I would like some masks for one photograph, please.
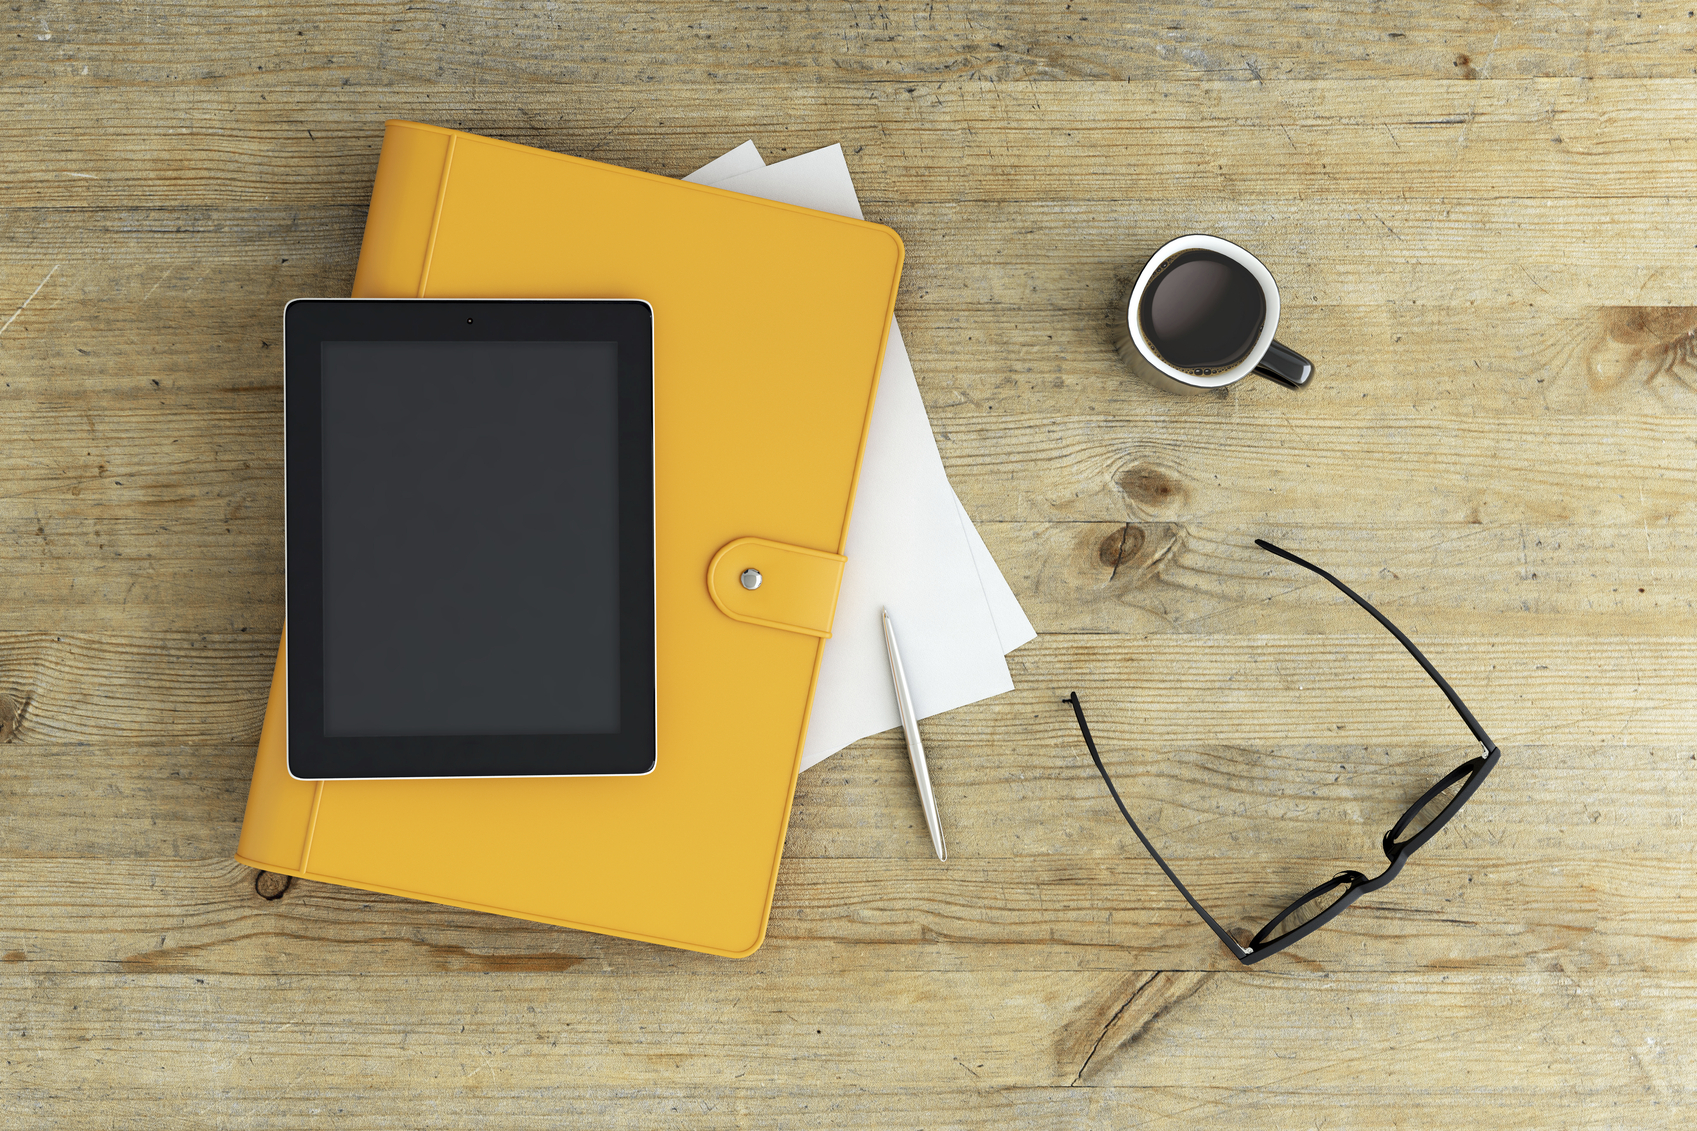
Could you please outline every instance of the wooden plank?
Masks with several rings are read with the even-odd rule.
[[[1072,835],[1064,849],[1012,857],[985,853],[986,842],[1006,838],[1008,827],[1039,831],[1032,814],[1055,805],[996,812],[1002,838],[989,837],[969,821],[949,832],[965,855],[951,868],[920,853],[923,821],[858,839],[878,854],[785,859],[767,942],[754,964],[768,973],[815,977],[822,964],[839,973],[982,969],[992,953],[999,970],[1042,971],[1241,969],[1121,826],[1099,782],[1097,795],[1073,804]],[[283,974],[304,971],[422,976],[455,972],[559,972],[581,963],[616,966],[633,977],[662,977],[680,964],[674,951],[611,938],[300,880],[269,901],[256,889],[257,874],[227,857],[187,860],[9,859],[0,952],[34,976],[122,972],[127,974]],[[1696,954],[1688,837],[1674,847],[1654,841],[1644,828],[1589,834],[1586,813],[1559,824],[1563,852],[1528,860],[1526,847],[1535,842],[1523,813],[1485,803],[1470,822],[1423,849],[1391,888],[1365,898],[1324,930],[1264,964],[1270,971],[1526,970],[1530,962],[1559,961],[1565,970],[1649,974],[1688,968]],[[1367,858],[1361,827],[1337,837],[1335,852],[1305,856],[1266,841],[1306,839],[1286,835],[1278,812],[1261,812],[1258,838],[1229,837],[1220,830],[1165,836],[1164,853],[1196,897],[1243,940],[1311,886],[1350,866],[1376,873],[1385,865]],[[802,854],[826,837],[797,835]],[[1127,803],[1157,815],[1162,807],[1133,798]],[[1509,829],[1500,836],[1491,821],[1508,812]],[[225,819],[226,847],[235,843],[236,825]]]
[[[1272,612],[1259,622],[1245,619],[1231,636],[1194,633],[1045,635],[1011,655],[1016,690],[974,707],[956,722],[989,741],[1018,745],[1071,733],[1071,716],[1058,708],[1059,698],[1074,689],[1100,706],[1102,725],[1134,726],[1125,701],[1162,704],[1159,716],[1134,720],[1139,742],[1170,744],[1205,740],[1219,743],[1332,742],[1343,723],[1355,743],[1455,743],[1467,737],[1431,682],[1388,636],[1371,624],[1356,633],[1282,634]],[[122,636],[0,632],[0,690],[24,711],[11,743],[103,742],[155,747],[256,743],[275,656],[275,637],[243,633]],[[1418,642],[1501,743],[1688,742],[1697,701],[1697,638],[1425,636]]]
[[[1689,637],[1697,546],[1678,524],[1654,530],[1538,523],[1438,525],[1364,522],[1354,526],[1302,525],[1288,546],[1338,575],[1412,633],[1465,636],[1487,621],[1493,630],[1520,637]],[[231,499],[212,498],[165,523],[129,519],[116,508],[84,509],[58,496],[31,530],[27,520],[0,549],[11,599],[0,607],[0,630],[28,632],[47,625],[62,633],[207,631],[272,635],[280,628],[283,593],[279,500],[243,493]],[[1359,634],[1368,627],[1361,613],[1325,585],[1293,585],[1296,576],[1251,545],[1256,527],[1182,518],[1168,521],[985,522],[979,530],[1040,633],[1250,633],[1267,616],[1288,632]]]
[[[1694,1053],[1673,1035],[1697,992],[1690,974],[1669,975],[1649,994],[1634,976],[1547,971],[1391,975],[1230,973],[1088,973],[914,972],[860,980],[771,978],[756,966],[683,956],[671,977],[632,997],[619,971],[580,965],[561,976],[494,974],[444,981],[439,993],[419,995],[413,977],[380,975],[156,976],[143,982],[103,975],[53,978],[50,998],[17,974],[0,974],[0,1006],[29,1037],[24,1051],[53,1049],[55,1055],[23,1058],[28,1069],[11,1091],[26,1103],[66,1094],[90,1076],[124,1079],[126,1088],[192,1096],[239,1058],[242,1080],[278,1082],[311,1072],[342,1081],[381,1079],[385,1092],[453,1088],[508,1094],[515,1104],[587,1081],[636,1088],[688,1085],[851,1088],[861,1079],[901,1080],[907,1089],[1021,1086],[1169,1086],[1176,1075],[1206,1088],[1329,1095],[1333,1088],[1403,1095],[1478,1091],[1477,1065],[1489,1062],[1493,1090],[1518,1100],[1575,1084],[1600,1098],[1623,1089],[1682,1106]],[[273,1089],[232,1085],[242,1099],[260,1099]],[[202,1020],[193,1030],[179,1024],[185,1012]]]
[[[272,520],[267,528],[211,526],[220,516],[213,512],[206,522],[133,522],[119,516],[68,516],[55,510],[41,513],[32,531],[26,520],[0,551],[0,569],[6,573],[9,599],[0,609],[0,631],[33,631],[49,625],[59,632],[176,632],[198,630],[222,633],[252,631],[273,639],[281,627],[284,594],[280,524]],[[245,505],[240,496],[223,502],[226,512]]]
[[[681,1121],[693,1128],[786,1131],[802,1123],[826,1131],[894,1128],[1005,1128],[1011,1124],[1037,1131],[1121,1130],[1134,1117],[1139,1127],[1185,1131],[1201,1117],[1227,1118],[1258,1127],[1325,1127],[1347,1111],[1353,1128],[1406,1128],[1414,1102],[1409,1094],[1350,1082],[1288,1091],[1262,1079],[1257,1086],[1186,1087],[1158,1082],[1142,1085],[971,1086],[972,1058],[960,1057],[962,1084],[904,1088],[792,1081],[781,1085],[748,1084],[735,1076],[704,1086],[652,1081],[611,1086],[575,1079],[539,1086],[483,1084],[474,1059],[432,1081],[425,1099],[432,1117],[446,1124],[487,1123],[495,1112],[503,1128],[555,1131],[563,1124],[652,1126]],[[75,1107],[35,1090],[16,1107],[45,1122],[49,1115],[74,1110],[76,1118],[129,1122],[192,1099],[198,1112],[224,1127],[316,1131],[330,1115],[368,1128],[410,1131],[418,1125],[416,1110],[404,1111],[366,1079],[269,1089],[249,1076],[192,1098],[170,1082],[126,1083],[99,1078],[81,1085]],[[1444,1126],[1465,1126],[1480,1119],[1503,1131],[1544,1131],[1548,1128],[1676,1127],[1688,1108],[1684,1097],[1616,1085],[1612,1079],[1543,1093],[1527,1089],[1483,1088],[1472,1093],[1418,1089],[1420,1119]],[[568,1044],[531,1059],[569,1058]]]
[[[1225,419],[1264,405],[1314,414],[1387,407],[1418,414],[1460,406],[1480,415],[1523,416],[1690,413],[1697,405],[1697,307],[1524,305],[1324,304],[1286,295],[1279,333],[1315,358],[1319,375],[1298,402],[1263,382],[1243,382],[1225,394],[1175,397],[1130,379],[1111,347],[1111,321],[1121,312],[1135,259],[1128,256],[1118,273],[1105,270],[1087,318],[1066,318],[1018,309],[923,309],[902,301],[903,332],[937,429],[960,413],[1162,411]],[[83,423],[94,433],[117,403],[190,417],[233,408],[274,415],[281,411],[279,309],[288,296],[345,293],[350,285],[358,232],[351,218],[329,260],[293,273],[299,257],[284,223],[263,237],[243,230],[248,252],[204,240],[169,248],[116,239],[101,272],[62,263],[7,333],[0,378],[12,394],[88,411]],[[22,302],[55,265],[28,258],[7,263],[0,247],[0,301]],[[1032,263],[1005,267],[1023,271],[1038,291],[1064,285],[1065,265]],[[120,343],[150,340],[157,327],[183,336],[181,349],[130,351]],[[916,259],[948,246],[941,232],[907,231]],[[251,432],[265,457],[280,453],[280,424]]]
[[[802,776],[770,937],[779,950],[856,942],[875,946],[868,954],[832,955],[836,967],[973,969],[978,948],[995,944],[1018,969],[1230,967],[1231,961],[1143,855],[1104,793],[1064,706],[1039,709],[1048,695],[1010,697],[925,724],[954,855],[948,868],[929,860],[900,741],[882,735]],[[584,958],[669,969],[673,952],[323,885],[297,883],[275,904],[256,898],[253,872],[230,861],[251,766],[251,747],[143,749],[124,755],[12,744],[0,774],[0,847],[13,882],[0,903],[0,950],[57,973],[122,968],[224,973],[273,971],[310,952],[338,970],[518,970]],[[1692,937],[1682,862],[1697,845],[1664,821],[1664,800],[1691,792],[1690,694],[1673,689],[1676,704],[1652,699],[1635,712],[1660,711],[1687,737],[1641,747],[1568,745],[1583,719],[1534,745],[1507,737],[1500,773],[1399,882],[1288,958],[1337,969],[1522,968],[1529,954],[1558,954],[1568,968],[1683,968]],[[1332,741],[1217,740],[1216,709],[1186,737],[1150,738],[1159,688],[1118,697],[1084,693],[1094,728],[1129,806],[1196,893],[1228,923],[1255,926],[1311,880],[1350,865],[1375,873],[1382,865],[1376,838],[1409,799],[1471,751],[1453,735],[1361,746],[1345,739],[1363,723],[1311,720]],[[1461,730],[1435,702],[1430,717]]]
[[[938,443],[955,485],[979,522],[1251,520],[1263,526],[1370,516],[1338,515],[1335,495],[1317,503],[1315,496],[1345,482],[1359,497],[1374,496],[1373,521],[1468,525],[1527,523],[1550,529],[1620,525],[1664,533],[1691,510],[1697,465],[1685,416],[1640,414],[1615,419],[1562,416],[1544,420],[1536,434],[1506,429],[1502,420],[1451,410],[1410,415],[1389,406],[1362,408],[1342,428],[1335,417],[1286,411],[1191,415],[1172,401],[1129,402],[1122,414],[1041,416],[1031,413],[950,414],[938,427]],[[123,429],[105,436],[88,427],[88,406],[36,402],[22,444],[0,454],[0,469],[10,476],[9,526],[23,536],[45,537],[45,519],[64,507],[70,517],[113,522],[150,512],[162,525],[182,520],[217,532],[251,506],[274,520],[279,472],[277,414],[234,406],[203,414],[206,423],[185,446],[175,412],[134,411]],[[1566,452],[1588,451],[1580,474]]]
[[[1392,409],[1411,415],[1464,410],[1481,416],[1533,420],[1559,415],[1610,416],[1690,414],[1697,403],[1697,306],[1557,308],[1546,305],[1434,306],[1402,304],[1325,305],[1288,299],[1282,304],[1279,338],[1311,355],[1317,375],[1297,400],[1265,381],[1244,381],[1219,394],[1174,395],[1131,378],[1111,347],[1111,322],[1125,311],[1130,275],[1122,287],[1088,319],[1060,319],[1022,311],[942,312],[903,319],[902,329],[935,429],[942,434],[957,415],[1034,413],[1084,415],[1154,411],[1230,421],[1253,413],[1320,415],[1346,422],[1364,409]],[[1035,286],[1053,285],[1048,277],[1036,277]]]
[[[1080,311],[1105,319],[1122,285],[1119,276],[1143,263],[1167,238],[1188,231],[1209,231],[1260,253],[1293,304],[1441,303],[1447,306],[1521,303],[1562,307],[1602,305],[1687,306],[1697,277],[1697,261],[1683,247],[1689,205],[1674,204],[1665,212],[1587,201],[1465,199],[1460,201],[1386,200],[1376,210],[1342,209],[1335,202],[1239,199],[1232,201],[1126,201],[1114,207],[1077,203],[910,205],[869,210],[869,218],[953,244],[948,262],[916,256],[903,275],[908,310],[924,314],[1019,307],[1028,318],[1076,319]]]
[[[904,274],[901,316],[930,318],[949,313],[1019,309],[1025,319],[1107,320],[1126,275],[1176,232],[1207,230],[1261,253],[1292,305],[1385,304],[1464,306],[1688,306],[1697,280],[1697,260],[1683,243],[1694,205],[1544,199],[1387,201],[1370,211],[1340,209],[1336,203],[1278,199],[1232,201],[1083,203],[1079,202],[916,204],[868,208],[868,218],[892,225],[916,246]],[[91,297],[112,285],[99,262],[108,257],[126,264],[139,298],[174,265],[201,267],[180,286],[206,283],[205,264],[233,260],[251,264],[276,248],[279,268],[253,281],[274,311],[294,294],[281,260],[299,257],[352,264],[364,218],[363,203],[304,216],[293,208],[204,214],[180,234],[178,217],[125,211],[0,210],[9,235],[2,284],[11,301],[20,303],[57,263],[53,282],[59,289],[91,287]],[[32,323],[20,318],[6,335],[25,337]]]
[[[275,460],[183,459],[173,417],[160,416],[155,441],[139,426],[129,434],[143,443],[85,447],[74,425],[85,409],[33,415],[29,446],[0,456],[13,484],[9,539],[0,556],[10,564],[13,599],[0,614],[0,624],[13,630],[55,625],[70,631],[180,629],[191,609],[198,625],[214,631],[276,631],[281,593],[279,468]],[[1298,549],[1361,585],[1364,571],[1419,580],[1415,591],[1365,590],[1388,608],[1421,609],[1420,627],[1446,628],[1446,608],[1462,624],[1487,607],[1510,632],[1619,632],[1624,622],[1599,627],[1599,615],[1629,618],[1637,633],[1682,633],[1687,623],[1668,614],[1692,607],[1682,588],[1690,549],[1667,514],[1654,508],[1668,497],[1659,490],[1634,530],[1574,524],[1558,513],[1496,526],[1470,510],[1461,525],[1432,525],[1421,516],[1351,529],[1302,526]],[[1187,497],[1157,520],[1138,517],[1148,499],[1106,500],[1135,522],[987,522],[981,528],[1041,629],[1059,631],[1157,631],[1194,626],[1228,632],[1236,605],[1282,592],[1265,560],[1247,544],[1251,533],[1270,533],[1264,500],[1241,517],[1226,494],[1226,514],[1252,528],[1221,526],[1217,489],[1194,499]],[[273,448],[273,413],[201,413],[220,446],[247,437],[249,447]],[[1350,629],[1354,614],[1333,615],[1336,599],[1306,588],[1279,606],[1288,623]],[[976,515],[996,516],[1012,492],[1000,484],[1023,480],[1016,474],[989,485],[961,483]],[[993,416],[988,434],[1020,428]],[[959,424],[942,423],[944,444],[960,435]],[[56,444],[50,434],[54,417],[68,422]],[[64,458],[43,461],[43,446]],[[133,518],[138,504],[153,514]]]
[[[0,688],[22,717],[11,739],[12,743],[116,742],[139,746],[175,746],[195,743],[256,745],[276,656],[276,633],[183,633],[135,636],[89,636],[35,631],[0,633]]]
[[[1266,89],[1286,79],[1343,76],[1366,82],[1408,77],[1440,86],[1535,75],[1647,78],[1688,76],[1694,31],[1687,0],[1648,2],[1625,8],[1593,0],[1500,9],[1452,2],[1332,5],[1270,10],[1198,8],[1169,0],[1129,8],[1106,0],[1084,0],[1059,7],[946,0],[908,9],[860,3],[826,17],[802,0],[730,7],[701,0],[555,5],[382,6],[245,0],[205,7],[177,2],[136,9],[23,5],[0,25],[13,58],[11,80],[59,83],[145,82],[169,89],[253,76],[325,89],[429,81],[476,94],[534,90],[538,98],[595,85],[639,80],[666,87],[728,86],[758,78],[781,78],[800,87],[952,78],[1044,85],[1081,78],[1120,81],[1228,79]]]
[[[682,175],[748,137],[772,160],[840,142],[848,154],[861,197],[870,204],[1057,201],[1237,201],[1270,197],[1334,203],[1345,218],[1373,221],[1366,199],[1584,198],[1600,205],[1610,199],[1688,197],[1695,183],[1690,158],[1697,145],[1697,94],[1687,79],[1534,79],[1478,84],[1399,80],[1366,86],[1350,80],[1189,83],[1073,82],[1007,86],[957,80],[904,85],[798,86],[786,78],[755,82],[734,100],[709,87],[689,87],[659,97],[649,83],[603,87],[596,103],[568,116],[538,120],[524,91],[498,91],[468,108],[444,107],[439,86],[387,86],[377,108],[368,89],[283,85],[266,73],[177,90],[157,108],[164,118],[115,116],[113,84],[56,86],[52,101],[22,103],[9,120],[20,148],[10,163],[8,206],[127,208],[169,182],[174,206],[187,211],[288,201],[299,207],[338,207],[368,196],[385,116],[426,120],[539,147],[670,175]],[[83,140],[98,129],[103,144],[92,152]]]
[[[1473,416],[1363,411],[1349,429],[1288,411],[1248,428],[1230,421],[1151,416],[1057,418],[1018,414],[952,421],[938,440],[955,487],[977,520],[1196,521],[1247,523],[1274,542],[1312,521],[1475,525],[1532,522],[1549,527],[1612,525],[1661,532],[1690,517],[1697,493],[1697,462],[1685,418],[1639,416],[1600,425],[1569,417],[1545,421],[1536,432]],[[1582,470],[1561,453],[1587,451]]]
[[[1144,737],[1160,714],[1147,694],[1116,698],[1080,693],[1122,794],[1166,852],[1210,869],[1209,855],[1229,842],[1276,871],[1287,858],[1333,858],[1371,867],[1379,859],[1379,835],[1426,785],[1474,752],[1464,734],[1371,743],[1350,742],[1369,711],[1361,707],[1354,722],[1315,724],[1334,733],[1330,741],[1254,736],[1229,744],[1199,720],[1175,738]],[[0,831],[0,858],[218,861],[233,850],[252,767],[252,745],[135,746],[126,751],[19,743],[7,745],[0,794],[10,800]],[[950,831],[966,867],[1033,854],[1141,861],[1140,851],[1103,791],[1066,706],[1056,698],[1052,713],[1038,695],[924,723]],[[1679,857],[1688,850],[1689,835],[1667,827],[1660,802],[1687,797],[1697,749],[1687,739],[1653,737],[1648,744],[1571,740],[1564,725],[1527,741],[1503,736],[1504,766],[1457,834],[1512,863],[1551,836],[1564,837],[1564,852]],[[926,860],[922,827],[899,734],[887,731],[801,775],[787,853],[789,860],[893,861],[899,877]],[[1033,729],[1021,736],[1003,714],[1024,715]],[[1660,712],[1679,722],[1675,705],[1660,704]]]
[[[1365,519],[1353,525],[1301,524],[1282,545],[1337,575],[1410,633],[1467,635],[1483,629],[1521,636],[1631,635],[1638,638],[1689,637],[1697,616],[1697,542],[1675,524],[1660,524],[1653,535],[1642,528],[1577,526],[1533,521],[1502,525],[1434,525]],[[1259,532],[1252,521],[1215,527],[1209,519],[1180,516],[1167,521],[1048,523],[994,522],[979,524],[987,544],[1040,633],[1247,633],[1270,621],[1287,631],[1355,634],[1371,630],[1364,614],[1324,582],[1313,584],[1251,543]]]
[[[77,858],[88,860],[227,860],[235,850],[254,764],[256,743],[207,744],[167,747],[120,744],[33,745],[24,740],[6,744],[0,755],[0,859]],[[26,703],[22,721],[25,740],[34,707]]]

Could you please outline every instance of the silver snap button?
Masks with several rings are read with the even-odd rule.
[[[744,588],[751,591],[759,588],[763,579],[760,571],[754,568],[747,568],[740,574],[740,582]]]

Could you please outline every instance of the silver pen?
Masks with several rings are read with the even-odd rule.
[[[883,630],[898,709],[923,810],[935,852],[939,861],[947,861],[946,849],[938,816],[926,759],[917,724],[917,719],[889,613],[886,607],[883,611]]]

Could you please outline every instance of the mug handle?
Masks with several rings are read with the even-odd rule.
[[[1306,358],[1275,340],[1271,343],[1262,359],[1255,367],[1256,373],[1289,388],[1300,389],[1308,383],[1313,371],[1313,364]]]

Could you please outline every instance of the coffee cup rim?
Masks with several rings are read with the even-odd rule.
[[[1270,272],[1254,255],[1238,245],[1216,236],[1197,233],[1176,237],[1158,249],[1145,264],[1131,292],[1126,312],[1129,336],[1144,360],[1165,375],[1181,383],[1199,388],[1217,388],[1229,385],[1252,373],[1274,341],[1280,311],[1279,292]],[[1266,308],[1262,330],[1248,354],[1230,369],[1208,376],[1198,375],[1169,365],[1151,345],[1143,333],[1138,312],[1142,296],[1154,272],[1173,255],[1192,249],[1212,250],[1243,265],[1262,287]]]

